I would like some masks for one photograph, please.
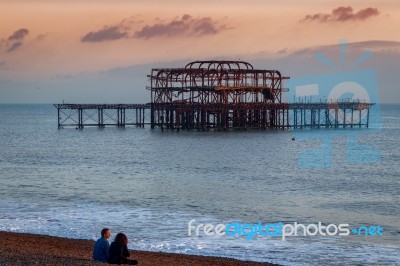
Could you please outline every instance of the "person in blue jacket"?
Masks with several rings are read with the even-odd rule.
[[[93,258],[95,261],[107,263],[109,256],[109,250],[110,244],[108,240],[110,238],[111,234],[110,229],[104,227],[101,231],[101,238],[98,239],[95,243],[93,251]]]

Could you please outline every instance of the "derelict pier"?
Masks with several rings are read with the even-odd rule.
[[[319,102],[303,102],[291,103],[285,102],[284,94],[287,90],[282,83],[290,77],[283,76],[278,70],[268,70],[254,69],[251,64],[241,61],[194,61],[181,68],[165,68],[153,69],[148,77],[150,82],[148,89],[151,95],[151,102],[146,104],[54,104],[58,111],[58,128],[70,126],[81,128],[92,126],[102,127],[109,126],[116,126],[120,127],[131,126],[143,127],[148,124],[152,128],[157,128],[172,130],[196,130],[200,131],[240,129],[283,129],[369,127],[369,110],[373,104],[359,101]]]

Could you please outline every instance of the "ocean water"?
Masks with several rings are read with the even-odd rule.
[[[102,227],[109,227],[114,235],[119,231],[126,232],[130,241],[128,246],[132,249],[219,256],[289,265],[400,265],[400,105],[380,105],[382,125],[372,122],[369,129],[283,131],[273,130],[221,132],[172,132],[146,128],[86,128],[82,130],[57,128],[57,111],[52,105],[0,105],[0,230],[36,233],[75,238],[96,239]],[[238,222],[243,223],[297,223],[349,224],[349,229],[361,226],[382,226],[384,236],[370,236],[350,234],[350,236],[291,236],[284,241],[279,237],[256,237],[249,242],[244,236],[188,236],[188,221],[196,219],[194,225],[209,223],[213,224]],[[298,158],[303,152],[319,145],[318,138],[332,136],[332,167],[320,169],[303,169]],[[355,135],[363,145],[374,147],[380,154],[379,161],[357,164],[349,163],[346,139]],[[364,155],[367,162],[370,155]],[[297,140],[291,140],[294,134]]]

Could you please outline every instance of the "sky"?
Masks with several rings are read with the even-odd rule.
[[[395,91],[394,77],[398,75],[400,63],[396,63],[400,53],[400,35],[398,29],[400,22],[400,4],[397,0],[365,1],[268,0],[205,0],[201,1],[189,0],[41,0],[0,0],[0,103],[49,103],[64,100],[72,102],[147,102],[149,97],[145,87],[148,83],[146,76],[152,68],[170,66],[174,67],[183,66],[190,61],[210,59],[242,60],[256,63],[258,67],[265,69],[277,68],[291,76],[303,74],[314,74],[321,67],[308,64],[308,56],[318,48],[331,51],[333,46],[345,38],[351,45],[349,57],[355,58],[367,49],[374,52],[374,64],[368,66],[376,68],[381,86],[381,97],[383,102],[400,102],[400,94]],[[306,65],[310,72],[303,71]]]

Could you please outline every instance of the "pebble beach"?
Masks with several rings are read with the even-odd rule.
[[[43,235],[8,232],[0,231],[0,265],[105,265],[92,261],[92,253],[94,242],[93,240],[73,239]],[[139,265],[145,266],[164,265],[183,265],[198,266],[202,265],[225,266],[231,265],[234,266],[273,266],[274,264],[245,261],[221,257],[199,256],[167,253],[130,250],[131,256],[139,261]]]

